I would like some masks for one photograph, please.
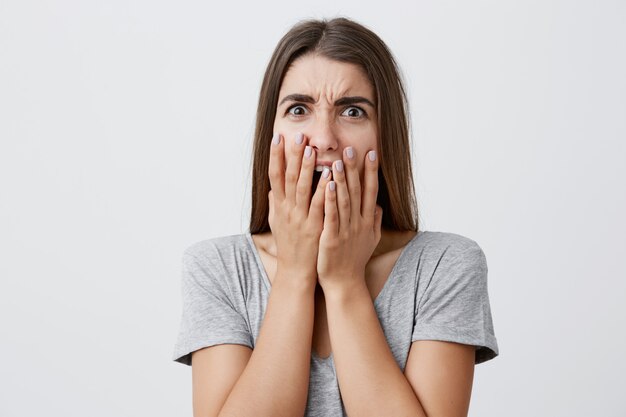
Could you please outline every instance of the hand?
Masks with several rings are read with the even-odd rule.
[[[269,203],[269,225],[276,242],[277,258],[277,271],[282,271],[280,276],[298,280],[304,280],[303,284],[315,287],[317,278],[316,266],[320,235],[323,228],[324,195],[326,186],[332,177],[331,170],[327,170],[328,177],[321,177],[312,199],[311,195],[312,181],[316,154],[314,149],[306,146],[304,135],[299,134],[289,140],[295,141],[285,158],[285,140],[278,132],[272,141],[268,171],[271,189],[268,195]],[[275,137],[280,141],[276,145]]]
[[[378,186],[378,161],[375,151],[371,151],[365,156],[363,198],[356,160],[357,156],[352,148],[353,158],[348,157],[349,148],[345,148],[342,161],[334,161],[333,166],[333,175],[334,181],[326,186],[324,210],[325,214],[323,230],[320,238],[317,268],[319,282],[325,292],[347,287],[364,280],[365,267],[380,240],[381,234],[382,208],[376,205]],[[374,156],[374,161],[370,160],[370,155]],[[331,189],[334,182],[335,190]]]

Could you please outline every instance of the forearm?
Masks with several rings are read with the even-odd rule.
[[[311,345],[314,316],[314,288],[298,287],[280,279],[278,272],[269,296],[267,308],[255,347],[247,365],[231,392],[220,412],[219,416],[302,416],[305,410],[309,383]]]
[[[397,364],[388,345],[379,321],[369,292],[364,280],[362,285],[325,292],[325,296],[330,336],[338,380],[344,404],[348,415],[353,416],[412,416],[427,417],[408,381]]]

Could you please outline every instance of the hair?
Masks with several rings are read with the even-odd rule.
[[[292,63],[301,56],[308,54],[316,54],[336,61],[355,64],[362,68],[373,86],[376,97],[378,129],[377,143],[379,152],[379,188],[376,202],[383,208],[382,228],[402,231],[418,231],[418,213],[412,172],[409,139],[408,104],[406,94],[395,59],[388,48],[378,36],[367,28],[346,18],[335,18],[331,20],[308,20],[300,22],[291,28],[278,43],[267,66],[261,87],[257,111],[253,152],[252,185],[252,200],[250,224],[250,234],[269,232],[269,207],[268,194],[271,188],[268,174],[270,147],[280,88],[285,75]]]

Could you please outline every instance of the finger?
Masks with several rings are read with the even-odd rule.
[[[378,160],[376,151],[372,150],[367,153],[364,163],[364,179],[362,209],[361,215],[368,222],[374,222],[374,215],[377,197],[378,187]]]
[[[284,199],[285,195],[284,184],[284,141],[279,133],[274,133],[270,147],[270,154],[268,172],[270,183],[270,187],[274,192],[274,197],[280,200]]]
[[[376,205],[375,213],[374,218],[374,231],[376,240],[379,241],[381,237],[381,228],[383,213],[382,207]]]
[[[274,194],[272,190],[270,190],[268,194],[269,207],[268,222],[270,226],[270,229],[272,229],[273,222],[274,216],[274,200],[273,196]]]
[[[301,168],[296,190],[296,206],[307,214],[310,204],[312,184],[316,154],[312,147],[307,145],[304,150],[304,155],[301,164]]]
[[[339,230],[346,230],[350,224],[350,198],[347,186],[343,161],[338,160],[333,163],[333,180],[336,184],[336,193],[337,207],[339,219]]]
[[[304,137],[302,133],[297,133],[293,139],[294,142],[287,153],[287,164],[285,174],[285,196],[295,204],[296,200],[295,192],[299,176],[304,148],[303,142]]]
[[[323,171],[312,199],[309,210],[309,216],[312,220],[320,223],[323,221],[324,211],[325,195],[326,185],[332,178],[331,172],[328,167],[324,167]]]
[[[347,147],[344,151],[344,166],[350,200],[350,218],[352,222],[360,216],[361,211],[361,188],[356,160],[357,156],[356,153],[352,147]]]
[[[337,203],[336,184],[334,181],[330,181],[326,187],[325,194],[324,217],[324,224],[323,229],[325,233],[330,233],[332,237],[337,235],[339,228],[339,220],[338,216]]]

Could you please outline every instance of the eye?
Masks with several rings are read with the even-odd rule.
[[[349,106],[351,107],[346,108],[342,114],[347,116],[351,118],[361,118],[366,116],[366,114],[364,110],[359,107],[353,106]]]
[[[307,110],[305,106],[299,105],[293,105],[287,109],[287,113],[288,113],[294,116],[303,116],[305,115]]]

